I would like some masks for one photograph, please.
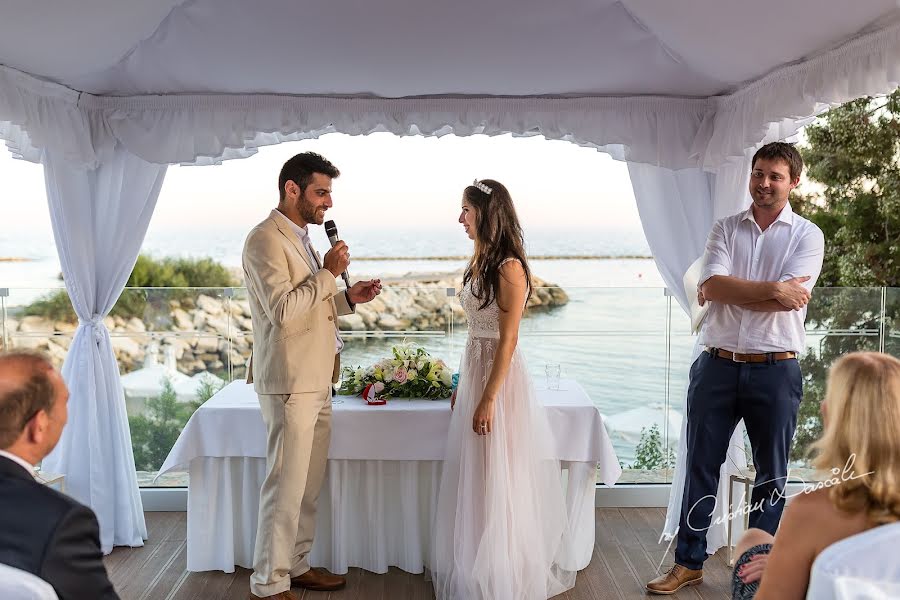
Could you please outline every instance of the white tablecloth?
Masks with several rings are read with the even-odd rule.
[[[381,574],[393,565],[411,573],[421,573],[428,557],[430,524],[437,496],[450,414],[448,401],[394,399],[383,406],[368,406],[358,397],[340,397],[344,402],[334,405],[327,477],[318,504],[317,529],[310,562],[342,574],[352,565]],[[211,398],[193,414],[159,472],[186,471],[190,473],[188,506],[187,567],[190,571],[220,570],[233,573],[235,565],[252,568],[260,488],[265,476],[266,432],[253,386],[236,380]],[[538,397],[546,406],[563,471],[570,521],[566,543],[568,567],[582,569],[590,562],[594,541],[594,490],[596,477],[611,486],[622,473],[600,414],[578,382],[562,379],[559,391],[550,391],[538,380]]]

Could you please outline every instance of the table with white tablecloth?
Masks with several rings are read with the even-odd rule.
[[[338,396],[333,407],[332,434],[326,477],[318,503],[316,534],[309,562],[343,574],[352,566],[383,574],[392,565],[411,573],[422,573],[430,551],[429,530],[436,502],[450,417],[449,400],[392,399],[382,406],[370,406],[358,397]],[[258,515],[259,491],[265,477],[266,431],[255,391],[243,381],[234,381],[212,397],[193,414],[158,473],[188,471],[187,570],[192,571],[219,570],[233,573],[235,565],[251,568]],[[564,379],[557,390],[548,390],[542,380],[536,380],[538,399],[545,405],[556,442],[556,454],[562,465],[561,485],[565,485],[569,524],[564,545],[566,568],[582,569],[589,563],[594,543],[594,496],[596,481],[612,486],[622,472],[599,412],[577,381]]]

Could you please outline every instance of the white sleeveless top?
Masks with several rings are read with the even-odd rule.
[[[460,303],[467,316],[469,333],[470,337],[488,338],[499,339],[500,335],[499,328],[500,308],[495,297],[491,303],[484,308],[479,308],[484,301],[475,296],[472,289],[472,279],[460,290],[459,297]],[[511,257],[501,262],[499,266],[518,259]]]

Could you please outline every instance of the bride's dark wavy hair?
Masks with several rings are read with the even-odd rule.
[[[490,195],[474,185],[466,187],[462,196],[476,211],[475,239],[475,250],[464,272],[463,286],[472,280],[473,295],[481,301],[481,309],[486,308],[496,298],[500,281],[500,264],[506,259],[511,257],[519,260],[525,272],[527,288],[526,302],[532,293],[531,274],[525,255],[523,233],[510,195],[506,187],[496,180],[484,179],[479,182],[492,189]]]

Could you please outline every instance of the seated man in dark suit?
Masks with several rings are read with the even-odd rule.
[[[45,457],[57,444],[67,419],[68,390],[61,376],[43,356],[26,353],[0,354],[0,533],[0,562],[34,574],[52,585],[61,600],[103,600],[118,599],[104,566],[100,547],[98,523],[92,510],[35,480],[33,466]]]

